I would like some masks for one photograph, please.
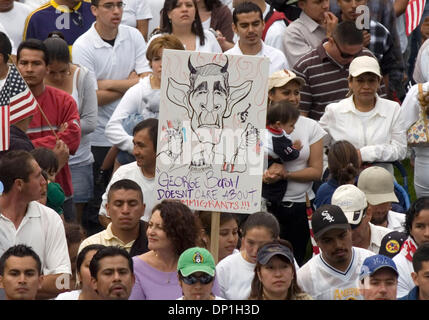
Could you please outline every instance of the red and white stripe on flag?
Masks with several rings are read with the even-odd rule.
[[[5,151],[9,149],[10,137],[10,122],[9,105],[0,106],[0,151]]]
[[[410,0],[407,6],[405,14],[406,31],[406,35],[409,36],[412,32],[412,31],[416,29],[419,24],[422,17],[424,8],[425,6],[426,0]]]

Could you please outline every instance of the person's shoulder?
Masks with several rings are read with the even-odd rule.
[[[284,53],[280,50],[276,48],[271,46],[264,43],[264,48],[267,52],[268,53],[272,56],[276,56],[285,58],[285,57]]]
[[[30,11],[29,15],[27,19],[31,21],[32,20],[36,20],[42,23],[43,23],[43,19],[46,18],[47,15],[52,15],[52,13],[55,13],[55,8],[50,4],[52,3],[48,2],[43,5],[33,10],[30,9]]]
[[[50,221],[53,222],[58,222],[58,221],[62,222],[62,221],[57,212],[54,210],[42,204],[37,201],[31,201],[28,205],[27,213],[31,212],[31,214],[40,214],[41,217],[46,218]]]
[[[368,257],[375,255],[375,253],[369,250],[362,248],[353,246],[352,248],[359,259],[363,260],[362,261]]]
[[[216,269],[228,268],[229,266],[234,265],[237,263],[237,260],[240,260],[241,253],[239,252],[238,252],[230,255],[229,255],[223,259],[217,264]]]
[[[18,11],[27,13],[27,15],[30,14],[33,10],[27,5],[23,3],[16,1],[14,3],[14,9],[12,10],[16,10]]]
[[[136,170],[140,170],[140,168],[138,166],[136,161],[130,163],[123,165],[122,165],[115,171],[114,176],[115,174],[117,175],[126,173],[135,171]]]
[[[62,105],[63,106],[67,106],[63,103],[73,104],[77,104],[76,103],[73,97],[68,93],[60,89],[46,85],[45,87],[48,94],[53,97],[57,101],[61,101]]]

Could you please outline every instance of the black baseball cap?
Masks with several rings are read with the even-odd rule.
[[[384,236],[382,240],[380,245],[379,254],[392,258],[398,254],[402,246],[402,245],[407,238],[407,237],[406,233],[397,231],[392,231]]]
[[[260,248],[257,254],[257,262],[258,262],[262,265],[266,265],[273,256],[280,255],[286,257],[289,261],[290,263],[294,263],[294,259],[292,251],[287,247],[281,244],[267,244]]]
[[[315,237],[318,238],[328,231],[334,229],[349,229],[350,227],[348,220],[343,211],[339,206],[329,204],[325,204],[318,208],[317,209],[312,216],[312,227]]]

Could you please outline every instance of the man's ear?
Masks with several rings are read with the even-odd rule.
[[[418,274],[416,272],[412,272],[411,275],[413,281],[416,286],[419,286],[418,278]]]
[[[39,275],[38,283],[39,282],[38,290],[41,290],[42,289],[42,285],[44,278],[45,277],[41,274],[42,275]]]
[[[91,277],[91,286],[94,291],[98,293],[97,288],[97,280],[93,277]]]

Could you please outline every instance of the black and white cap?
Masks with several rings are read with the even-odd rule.
[[[314,213],[312,217],[312,227],[315,237],[318,238],[328,231],[334,229],[349,229],[350,227],[348,220],[343,211],[339,206],[329,204],[325,204],[317,209]]]

